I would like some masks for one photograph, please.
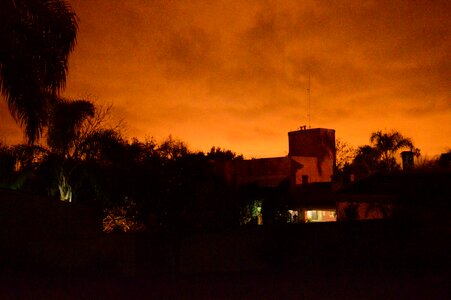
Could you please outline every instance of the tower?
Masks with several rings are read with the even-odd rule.
[[[297,161],[302,165],[302,170],[296,174],[296,182],[304,180],[298,178],[306,175],[310,177],[315,176],[317,178],[313,181],[322,182],[330,182],[332,178],[334,171],[336,157],[335,142],[335,130],[322,128],[308,129],[304,125],[300,130],[288,132],[289,142],[289,157]]]
[[[331,129],[317,128],[311,129],[307,129],[304,125],[300,130],[288,132],[289,142],[289,156],[322,157],[332,159],[335,163],[335,130]]]

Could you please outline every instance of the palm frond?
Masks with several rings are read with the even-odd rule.
[[[53,105],[50,119],[47,140],[48,145],[56,152],[65,155],[72,146],[83,123],[88,117],[93,117],[95,112],[94,105],[90,102],[86,100],[79,100],[71,101],[63,99],[60,99]]]
[[[0,75],[0,91],[4,95],[13,116],[18,123],[25,127],[25,133],[30,143],[36,141],[42,134],[43,128],[47,126],[49,103],[65,86],[68,69],[68,58],[76,43],[77,23],[77,17],[67,1],[61,0],[2,0],[0,6]]]

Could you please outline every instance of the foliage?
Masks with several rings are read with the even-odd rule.
[[[108,209],[105,209],[105,216],[103,219],[103,232],[110,233],[115,231],[126,232],[134,232],[141,231],[145,230],[145,225],[138,218],[139,212],[134,201],[130,199],[126,198],[125,203],[121,206],[116,207]]]
[[[168,161],[173,160],[181,159],[182,158],[188,154],[188,149],[186,145],[181,141],[177,139],[173,139],[170,135],[159,147],[158,151],[159,151],[161,158]]]
[[[10,187],[14,179],[15,172],[15,168],[16,160],[13,152],[11,148],[7,146],[0,143],[0,187]]]
[[[89,117],[93,118],[95,113],[94,104],[86,100],[80,100],[70,101],[63,99],[58,99],[53,106],[50,118],[47,139],[47,143],[53,152],[67,158],[76,154],[75,150],[76,142],[80,141],[81,130],[85,122]]]
[[[216,161],[240,160],[243,160],[243,155],[238,155],[234,152],[230,150],[222,149],[219,147],[214,147],[214,145],[206,155],[207,158]]]
[[[351,166],[353,161],[356,155],[356,151],[353,146],[350,145],[346,142],[338,138],[336,140],[336,160],[334,174],[334,182],[340,184],[346,184],[350,182]]]
[[[338,171],[342,171],[348,166],[351,164],[355,156],[355,151],[354,147],[350,145],[346,142],[339,138],[337,138],[336,141],[336,168]]]
[[[438,165],[442,168],[449,168],[451,165],[451,150],[449,150],[445,153],[441,154],[438,160]]]
[[[263,201],[262,199],[249,199],[248,201],[244,202],[240,210],[240,225],[253,224],[257,224],[259,215],[261,215],[261,209]]]
[[[0,144],[0,186],[16,190],[20,189],[24,190],[29,188],[34,189],[29,184],[33,185],[32,179],[34,178],[39,167],[47,157],[48,151],[44,148],[40,146],[21,144],[12,146],[8,146]]]
[[[396,161],[395,155],[399,150],[407,148],[412,151],[414,148],[413,144],[410,138],[405,137],[397,131],[385,132],[380,131],[376,131],[371,134],[370,141],[373,147],[378,155],[380,167],[381,169],[389,171],[398,168]]]
[[[109,222],[108,228],[122,226],[122,230],[135,230],[128,220],[133,220],[137,224],[146,224],[149,230],[155,230],[157,225],[161,230],[177,231],[200,228],[221,228],[237,225],[239,218],[239,210],[233,194],[222,177],[215,172],[214,161],[202,152],[191,152],[183,142],[170,137],[161,143],[156,143],[153,139],[142,141],[135,139],[126,141],[119,132],[111,128],[97,128],[91,131],[85,128],[88,121],[97,118],[89,116],[78,129],[73,131],[76,138],[68,147],[42,147],[27,145],[0,147],[0,163],[2,176],[7,170],[11,176],[11,182],[21,174],[28,174],[22,177],[21,188],[27,188],[35,194],[68,197],[72,202],[83,203],[108,212]],[[148,223],[150,214],[156,217],[157,222]],[[136,209],[129,209],[131,198]],[[90,132],[83,135],[79,132]]]
[[[12,115],[19,123],[25,127],[25,134],[30,143],[34,143],[42,134],[48,123],[49,110],[65,85],[66,76],[68,69],[68,58],[75,45],[77,29],[77,18],[67,1],[59,0],[1,0],[0,8],[0,89],[6,100]]]
[[[374,148],[368,145],[364,145],[366,146],[361,146],[356,150],[356,154],[352,164],[353,171],[357,177],[361,178],[369,175],[378,170],[379,166],[379,159],[380,155],[378,151]]]
[[[290,186],[288,181],[284,181],[274,188],[269,188],[265,193],[265,199],[263,200],[262,207],[263,224],[269,225],[274,224],[282,224],[286,223],[289,218],[288,207],[288,202],[290,198],[289,193]]]
[[[370,139],[371,145],[360,146],[355,153],[355,157],[352,163],[352,170],[358,179],[377,172],[390,172],[401,168],[396,159],[396,154],[402,149],[409,149],[419,154],[420,149],[415,149],[413,144],[410,138],[405,137],[400,133],[396,131],[385,132],[377,131],[371,134]]]
[[[213,171],[212,164],[216,161],[242,159],[241,155],[213,146],[208,154],[191,152],[183,141],[170,137],[159,145],[152,140],[143,142],[134,139],[130,142],[123,138],[118,127],[106,127],[104,120],[109,114],[109,108],[103,109],[86,100],[71,100],[60,98],[60,92],[64,89],[68,67],[68,58],[75,45],[77,29],[77,17],[66,0],[5,0],[0,2],[0,89],[14,118],[24,129],[29,145],[0,148],[0,170],[10,185],[20,177],[20,188],[27,188],[36,193],[57,196],[62,200],[89,204],[109,212],[111,224],[130,230],[134,226],[128,225],[130,214],[136,222],[144,222],[149,214],[157,215],[161,227],[175,232],[188,223],[205,228],[214,223],[224,226],[234,221],[238,211],[224,180]],[[34,146],[44,135],[47,144],[41,147]],[[139,212],[130,210],[130,198]]]
[[[290,185],[289,181],[284,181],[275,187],[261,187],[254,183],[247,184],[240,187],[236,196],[239,200],[240,220],[240,224],[257,224],[259,216],[261,219],[262,223],[266,225],[286,223],[289,218],[288,207],[288,202],[290,198]]]

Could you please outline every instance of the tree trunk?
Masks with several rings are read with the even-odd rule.
[[[68,182],[68,180],[65,175],[61,167],[58,177],[58,186],[60,194],[60,200],[63,201],[72,202],[72,189]]]

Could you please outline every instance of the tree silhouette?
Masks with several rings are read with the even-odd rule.
[[[406,148],[413,150],[414,146],[410,138],[406,138],[400,133],[396,131],[387,132],[377,131],[371,134],[370,141],[373,147],[379,154],[379,159],[382,164],[381,165],[382,168],[388,171],[394,170],[397,167],[395,155],[399,150]]]
[[[75,46],[77,29],[77,18],[67,1],[61,0],[1,0],[0,8],[0,89],[8,105],[10,111],[15,120],[24,128],[28,142],[32,144],[41,136],[48,123],[48,112],[56,100],[59,93],[65,85],[66,76],[68,69],[68,56]]]
[[[16,190],[27,190],[42,194],[42,184],[39,182],[41,178],[37,173],[41,165],[46,159],[48,154],[48,150],[41,146],[25,144],[21,144],[10,146],[5,146],[0,143],[0,186]]]
[[[380,154],[375,148],[368,145],[358,147],[356,151],[356,155],[352,163],[352,170],[354,174],[355,174],[357,178],[361,178],[370,175],[375,172],[379,169],[379,160]]]
[[[94,117],[95,109],[93,104],[86,100],[80,100],[70,101],[63,99],[58,99],[52,107],[48,128],[47,143],[53,152],[58,154],[66,159],[73,154],[76,140],[79,138],[82,126],[88,117]]]
[[[58,183],[58,187],[60,194],[60,200],[72,202],[72,188],[69,179],[74,165],[79,158],[73,155],[79,152],[75,152],[75,142],[80,135],[80,131],[84,123],[88,117],[94,117],[95,110],[93,104],[86,100],[79,100],[71,101],[63,99],[55,99],[49,118],[48,132],[47,137],[47,143],[53,155],[54,166]]]
[[[230,150],[222,149],[220,148],[222,147],[216,147],[214,145],[206,155],[207,158],[212,160],[214,161],[218,161],[239,160],[243,160],[243,155],[238,155],[234,152]]]
[[[3,145],[0,141],[0,187],[11,187],[12,184],[15,178],[15,172],[16,158],[13,151],[12,147],[7,147],[9,146]]]
[[[344,168],[345,168],[351,164],[355,156],[355,149],[351,145],[344,141],[338,138],[336,138],[336,171],[341,172],[342,172]]]
[[[396,160],[396,155],[399,150],[406,148],[420,152],[419,149],[415,149],[410,138],[405,137],[400,133],[396,131],[385,132],[377,131],[371,134],[370,139],[371,145],[367,145],[361,146],[357,149],[355,157],[352,163],[352,169],[358,179],[372,174],[376,172],[390,172],[399,169],[400,167]]]

